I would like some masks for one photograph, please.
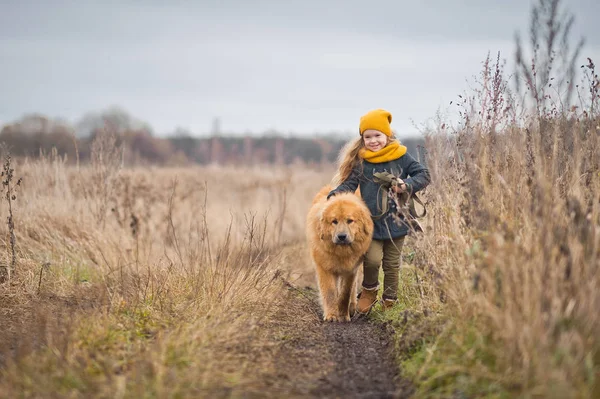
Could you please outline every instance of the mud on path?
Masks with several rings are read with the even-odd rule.
[[[398,364],[394,361],[392,332],[386,325],[372,322],[364,317],[354,317],[350,323],[337,323],[323,322],[313,271],[304,264],[293,280],[287,283],[289,295],[288,306],[283,309],[278,316],[269,322],[271,330],[280,341],[277,350],[273,354],[275,371],[268,382],[269,388],[265,390],[274,396],[319,398],[405,398],[412,394],[411,383],[400,378]]]

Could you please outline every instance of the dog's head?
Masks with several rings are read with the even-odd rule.
[[[321,239],[326,240],[331,240],[334,245],[350,245],[359,240],[363,241],[371,236],[373,228],[373,224],[368,210],[360,200],[352,194],[343,194],[331,198],[328,204],[323,210],[320,221]]]

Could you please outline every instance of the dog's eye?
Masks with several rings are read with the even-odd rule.
[[[335,219],[331,222],[335,225],[339,224],[337,223],[339,222]]]
[[[347,224],[350,224],[354,222],[354,220],[352,219],[347,219]]]

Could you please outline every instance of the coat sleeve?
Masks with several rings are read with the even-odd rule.
[[[344,181],[337,187],[329,192],[326,199],[329,199],[333,195],[344,192],[355,192],[358,187],[360,182],[359,177],[359,171],[356,166],[352,171],[349,177]]]
[[[429,170],[412,157],[411,155],[407,153],[402,157],[407,159],[404,160],[404,168],[406,172],[409,177],[403,181],[407,184],[408,192],[415,193],[420,191],[429,185],[431,179]]]

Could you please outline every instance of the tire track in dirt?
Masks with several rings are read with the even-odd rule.
[[[271,388],[288,397],[349,398],[404,398],[412,396],[413,388],[410,382],[401,378],[398,365],[394,360],[392,331],[384,324],[371,322],[365,317],[354,317],[350,323],[335,323],[323,322],[313,271],[306,265],[295,264],[296,276],[291,283],[286,280],[289,294],[288,306],[280,312],[273,322],[274,331],[283,338],[275,357],[275,367],[277,371]],[[295,262],[300,263],[297,256]]]
[[[399,379],[398,370],[393,358],[393,343],[391,335],[383,325],[376,325],[362,319],[348,324],[331,324],[323,326],[325,338],[328,343],[329,353],[336,364],[334,372],[321,379],[319,386],[312,392],[321,397],[390,398],[407,397],[410,393],[411,385]]]

